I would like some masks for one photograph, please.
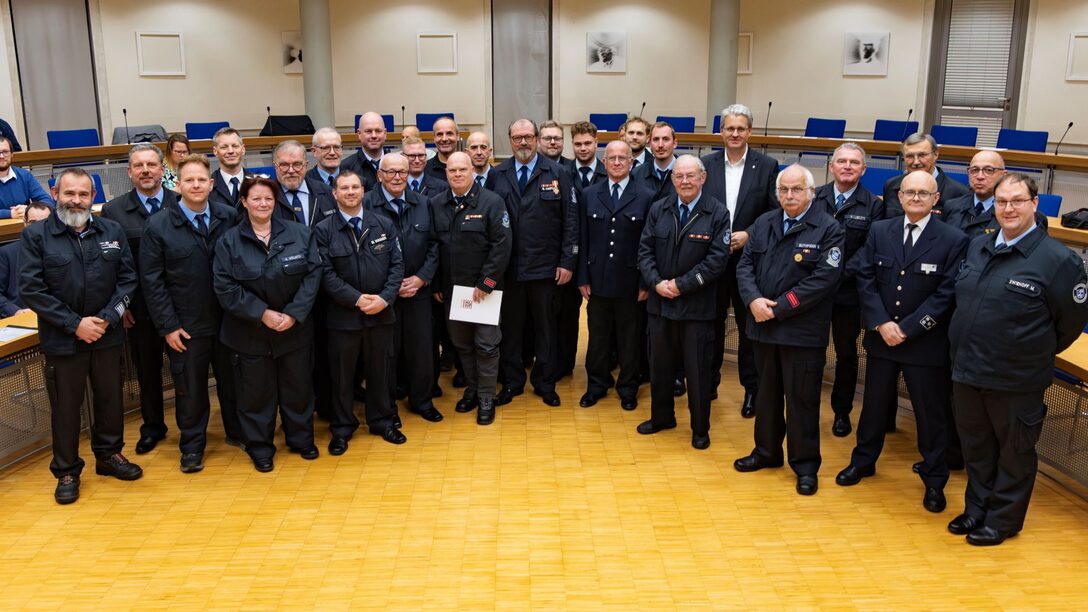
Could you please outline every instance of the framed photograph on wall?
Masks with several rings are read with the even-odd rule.
[[[458,72],[457,53],[457,37],[455,32],[418,32],[417,37],[417,73],[425,73],[450,74]]]
[[[586,51],[586,73],[626,73],[627,39],[626,32],[587,32]]]
[[[844,34],[843,75],[852,76],[887,76],[890,38],[890,32],[848,32]]]
[[[303,60],[302,37],[300,31],[283,31],[281,35],[282,47],[281,62],[284,74],[303,74]]]
[[[737,53],[737,74],[746,75],[752,74],[754,38],[754,34],[750,32],[738,32]]]
[[[139,76],[186,76],[186,70],[183,37],[182,32],[142,31],[136,31],[136,38]]]
[[[1088,81],[1088,32],[1074,32],[1070,34],[1066,76],[1066,81]]]

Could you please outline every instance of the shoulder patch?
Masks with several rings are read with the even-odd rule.
[[[1082,282],[1073,287],[1073,298],[1075,303],[1082,304],[1088,299],[1088,285]]]
[[[506,228],[510,228],[510,219],[508,211],[503,213],[502,222],[502,226]]]
[[[833,247],[828,251],[827,263],[833,267],[839,267],[841,260],[841,251],[839,247]]]

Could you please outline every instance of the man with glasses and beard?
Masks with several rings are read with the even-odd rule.
[[[124,229],[109,219],[92,219],[90,210],[95,193],[92,177],[79,167],[62,171],[52,191],[57,204],[57,214],[24,230],[20,292],[23,302],[37,314],[41,352],[45,355],[44,376],[51,406],[53,458],[49,468],[58,481],[54,499],[61,504],[73,503],[79,498],[80,476],[84,463],[78,453],[82,406],[89,377],[93,398],[93,426],[91,432],[91,448],[96,458],[96,474],[134,481],[142,476],[142,469],[122,456],[124,428],[121,362],[123,341],[122,322],[138,280]]]

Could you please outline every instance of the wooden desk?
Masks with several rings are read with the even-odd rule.
[[[1084,381],[1088,381],[1088,334],[1081,334],[1079,338],[1068,348],[1056,356],[1055,361],[1056,367],[1077,377]]]
[[[1048,217],[1048,234],[1052,237],[1066,244],[1081,247],[1088,247],[1088,230],[1068,228],[1062,226],[1060,217]]]
[[[33,333],[9,342],[0,343],[0,357],[6,357],[15,353],[37,346],[39,342],[38,332]],[[0,319],[0,328],[11,326],[16,326],[37,329],[37,316],[32,312],[18,314],[11,317]]]

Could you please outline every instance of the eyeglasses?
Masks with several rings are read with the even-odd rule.
[[[290,170],[299,171],[305,169],[306,165],[304,162],[280,162],[276,163],[276,167],[281,170],[285,171]]]
[[[1006,170],[1004,168],[1000,168],[989,166],[982,167],[972,166],[967,169],[967,173],[972,176],[980,176],[978,175],[992,176],[996,174],[997,172]]]
[[[617,163],[617,164],[629,162],[631,158],[627,156],[611,156],[603,158],[606,163]]]
[[[905,191],[901,190],[900,192],[901,199],[925,199],[937,194],[937,192],[933,192],[920,190],[909,190]]]
[[[923,153],[916,153],[904,154],[903,158],[910,161],[921,160],[926,159],[933,156],[933,152],[925,152]]]
[[[561,142],[564,138],[561,136],[540,136],[540,140],[547,142]]]
[[[320,146],[314,146],[314,149],[323,153],[326,153],[332,151],[342,151],[343,149],[342,145],[322,145]]]
[[[776,192],[780,195],[787,195],[791,194],[796,195],[800,195],[808,191],[810,189],[807,187],[778,187]]]
[[[0,157],[8,157],[12,156],[12,151],[4,151],[0,150]]]
[[[721,128],[721,133],[736,135],[743,134],[750,129],[746,127],[744,128],[736,127],[725,127]]]
[[[386,175],[393,177],[407,177],[410,171],[406,170],[399,170],[381,169],[380,171]]]
[[[510,136],[511,142],[515,142],[526,143],[534,141],[537,137],[534,135],[527,135],[523,136]]]
[[[407,153],[402,155],[411,160],[413,159],[417,160],[426,158],[426,154],[424,153],[408,154]]]
[[[995,199],[994,204],[995,208],[1008,208],[1019,209],[1023,208],[1034,201],[1033,199],[1019,199],[1011,200]]]
[[[688,173],[678,173],[674,172],[671,177],[676,181],[681,182],[690,181],[694,181],[702,176],[702,172]]]
[[[833,160],[833,164],[837,166],[851,166],[860,167],[864,165],[863,161],[855,159],[842,158],[838,158]]]

